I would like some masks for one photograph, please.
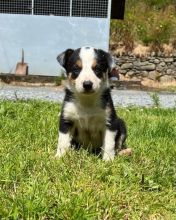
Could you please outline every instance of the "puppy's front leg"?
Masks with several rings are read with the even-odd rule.
[[[70,130],[71,130],[72,124],[71,122],[67,121],[63,118],[63,114],[61,114],[59,130],[59,134],[57,150],[56,157],[60,157],[64,154],[65,154],[67,150],[71,147],[71,142],[72,138]]]
[[[57,157],[61,157],[65,152],[66,154],[66,152],[71,146],[71,137],[69,133],[63,134],[65,133],[59,132],[58,144],[57,148],[57,152],[55,156]]]
[[[102,156],[103,160],[107,161],[112,160],[114,159],[115,155],[115,139],[117,131],[112,131],[107,128],[106,129],[104,139],[103,147],[102,152]]]

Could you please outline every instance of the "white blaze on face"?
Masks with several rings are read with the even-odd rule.
[[[78,92],[82,92],[84,91],[83,84],[84,81],[91,81],[93,84],[93,89],[95,92],[99,90],[101,81],[102,80],[97,77],[92,69],[93,64],[96,58],[96,54],[95,53],[94,48],[90,47],[82,47],[80,51],[80,57],[82,64],[82,69],[79,75],[75,81],[75,88],[77,91]]]

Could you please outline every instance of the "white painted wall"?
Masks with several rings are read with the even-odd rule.
[[[56,60],[56,56],[67,48],[77,48],[86,45],[92,46],[106,50],[108,50],[109,40],[109,18],[92,18],[47,16],[23,15],[0,14],[0,73],[14,73],[15,71],[16,63],[20,61],[22,48],[24,49],[25,55],[25,60],[29,66],[29,74],[40,75],[57,75],[61,72],[59,66]]]

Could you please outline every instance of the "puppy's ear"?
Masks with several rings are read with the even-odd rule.
[[[113,56],[108,53],[108,63],[109,67],[108,72],[108,77],[110,78],[114,75],[115,71],[116,64],[115,59]]]
[[[119,80],[120,79],[118,70],[115,68],[114,68],[108,73],[108,77],[110,78],[114,77],[112,78],[116,78],[116,80]]]
[[[67,67],[68,61],[71,55],[73,54],[74,50],[72,49],[67,49],[67,50],[63,52],[57,56],[57,60],[61,66],[67,70]]]
[[[116,66],[115,59],[112,55],[111,57],[111,54],[100,49],[97,51],[101,58],[102,56],[106,61],[106,62],[108,65],[108,76],[110,79],[111,75],[111,71],[113,71],[114,70]]]

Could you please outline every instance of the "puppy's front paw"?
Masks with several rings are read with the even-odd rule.
[[[123,149],[117,153],[119,154],[117,155],[124,156],[131,156],[132,154],[132,149],[130,148],[125,148],[127,149]]]
[[[67,149],[68,148],[60,148],[60,146],[57,150],[55,157],[56,158],[60,158],[61,157],[66,153]]]
[[[113,160],[115,156],[115,152],[111,152],[111,153],[104,152],[102,159],[105,161],[112,161]]]
[[[70,142],[71,144],[71,137],[69,133],[65,133],[67,134],[60,132],[59,131],[59,136],[57,148],[57,152],[55,156],[57,158],[59,158],[63,156],[70,147],[71,146]]]

